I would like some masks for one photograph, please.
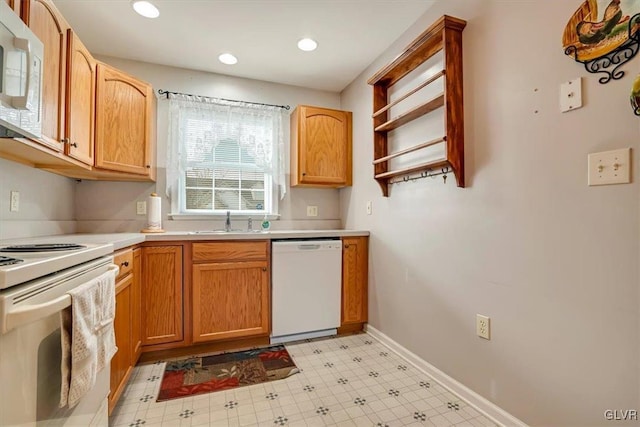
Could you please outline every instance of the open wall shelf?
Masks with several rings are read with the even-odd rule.
[[[368,83],[373,86],[374,168],[374,177],[378,182],[385,197],[389,196],[389,186],[392,178],[442,167],[449,167],[455,175],[458,187],[464,187],[464,132],[462,42],[462,32],[466,25],[466,21],[445,15],[428,28],[417,38],[392,62],[384,67],[369,79]],[[439,109],[444,107],[444,126],[445,134],[441,137],[390,154],[388,148],[388,133],[417,118]],[[389,88],[440,51],[443,51],[443,69],[393,101],[389,102]],[[419,163],[394,170],[389,169],[389,160],[438,144],[445,144],[445,158]],[[440,78],[444,78],[444,92],[390,119],[390,109]]]

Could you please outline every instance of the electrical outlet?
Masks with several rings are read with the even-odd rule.
[[[372,201],[367,201],[366,208],[367,215],[372,215]]]
[[[307,216],[310,217],[317,217],[318,215],[318,207],[316,206],[307,206]]]
[[[476,316],[476,332],[478,336],[485,339],[490,340],[490,317],[478,314]]]
[[[18,212],[19,210],[19,203],[20,193],[17,191],[11,191],[10,194],[10,211],[13,212]]]
[[[139,215],[146,215],[146,201],[138,201],[136,205],[136,214]]]

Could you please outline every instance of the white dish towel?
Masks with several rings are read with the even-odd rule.
[[[92,389],[96,381],[97,375],[110,361],[117,350],[115,343],[114,323],[115,311],[115,278],[119,268],[113,264],[108,271],[68,292],[71,298],[71,306],[61,312],[62,360],[61,366],[62,376],[60,407],[68,406],[73,408],[85,394]]]

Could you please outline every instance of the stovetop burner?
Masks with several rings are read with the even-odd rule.
[[[16,264],[22,262],[24,261],[20,259],[18,259],[8,257],[0,256],[0,266],[3,266]]]
[[[53,243],[51,244],[35,244],[17,245],[0,248],[0,252],[18,253],[33,252],[67,251],[74,250],[82,249],[86,247],[82,245],[69,243]]]

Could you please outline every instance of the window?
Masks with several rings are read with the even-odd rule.
[[[277,214],[278,187],[282,197],[284,193],[284,182],[282,126],[282,113],[280,108],[257,106],[247,104],[237,105],[222,101],[173,94],[170,103],[170,125],[167,176],[169,194],[172,200],[173,215],[207,215],[231,212],[245,214]]]

